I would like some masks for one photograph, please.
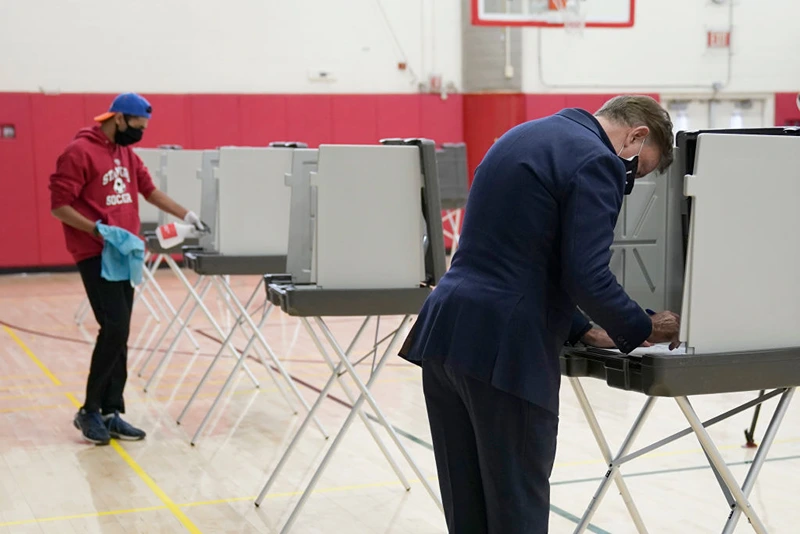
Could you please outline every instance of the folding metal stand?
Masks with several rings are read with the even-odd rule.
[[[446,222],[449,226],[451,230],[443,229],[443,235],[451,240],[451,254],[454,254],[459,245],[461,223],[463,208],[457,208],[455,209],[450,209],[446,210],[442,218],[443,226]]]
[[[194,303],[183,324],[179,330],[179,334],[174,337],[169,347],[165,352],[144,388],[146,392],[160,370],[170,358],[175,349],[181,333],[190,322],[198,308],[202,311],[220,339],[225,339],[226,335],[215,319],[213,315],[203,301],[203,297],[210,287],[215,281],[214,277],[199,276],[193,286],[168,254],[163,258],[188,290],[188,294],[175,314],[169,326],[163,333],[144,363],[142,368],[146,367],[155,352],[165,339],[170,328],[178,320],[188,304],[193,300]],[[255,387],[259,387],[259,382],[244,362],[244,370],[252,381]],[[243,358],[229,342],[228,347],[236,359]],[[197,291],[202,284],[206,284],[200,295]]]
[[[238,370],[244,365],[244,358],[257,339],[260,345],[256,345],[260,360],[276,384],[281,393],[295,414],[298,412],[281,383],[273,373],[273,367],[277,370],[306,411],[310,411],[310,407],[293,380],[264,337],[261,330],[272,308],[271,304],[267,306],[258,325],[247,311],[264,281],[262,277],[248,299],[247,304],[243,305],[227,282],[216,274],[210,274],[218,271],[235,272],[235,274],[250,274],[258,270],[272,270],[268,267],[285,266],[285,257],[276,257],[270,266],[270,258],[246,258],[226,257],[221,255],[194,253],[187,253],[187,259],[202,276],[210,275],[221,291],[229,297],[238,316],[233,327],[225,338],[221,347],[204,374],[177,420],[180,425],[227,345],[232,349],[231,341],[238,325],[247,324],[252,332],[251,336],[240,358],[229,375],[223,387],[207,412],[191,441],[192,446],[196,444],[213,411]],[[326,439],[330,436],[327,431],[318,419],[313,417],[315,424]],[[267,363],[259,351],[261,346],[269,356],[272,366]],[[255,263],[265,268],[257,269],[247,263]],[[241,264],[238,270],[231,266],[237,263]]]
[[[395,355],[397,345],[405,338],[410,324],[410,315],[404,315],[398,328],[384,339],[389,339],[388,346],[372,371],[366,385],[357,374],[350,355],[370,316],[397,315],[397,310],[408,309],[416,310],[430,289],[422,288],[403,290],[340,290],[304,289],[285,284],[269,284],[269,297],[272,304],[280,305],[284,312],[300,318],[309,335],[331,370],[331,374],[308,415],[298,430],[265,484],[255,502],[258,507],[276,480],[291,454],[299,442],[308,424],[335,382],[339,382],[352,406],[348,416],[311,479],[281,532],[288,532],[301,512],[304,505],[346,434],[355,417],[360,417],[405,489],[410,490],[409,483],[361,407],[365,401],[370,405],[379,423],[387,432],[416,475],[441,510],[440,499],[403,444],[370,391],[389,357]],[[321,315],[356,316],[366,317],[347,350],[343,350],[323,319]],[[312,327],[309,318],[313,321],[339,359],[339,363],[335,365],[317,333]],[[358,388],[360,394],[356,398],[340,377],[347,372]],[[315,314],[313,308],[325,313]]]
[[[638,532],[648,532],[619,471],[621,466],[687,435],[694,434],[702,448],[730,507],[729,515],[722,534],[732,534],[741,515],[745,515],[757,534],[767,533],[766,528],[748,499],[781,424],[800,378],[797,362],[800,357],[800,350],[794,349],[741,353],[698,355],[653,354],[640,357],[628,356],[597,349],[567,350],[561,357],[562,373],[567,376],[602,454],[609,468],[575,530],[576,534],[584,532],[588,526],[612,482],[616,484]],[[762,403],[776,396],[780,399],[746,477],[741,487],[731,472],[706,428]],[[612,387],[644,393],[648,397],[617,452],[613,456],[580,381],[580,377],[602,378]],[[633,444],[650,414],[657,397],[673,397],[690,426],[631,453]],[[701,421],[688,399],[691,395],[760,390],[770,391],[706,421]]]

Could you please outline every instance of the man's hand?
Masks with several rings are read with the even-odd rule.
[[[585,345],[601,348],[616,348],[616,344],[612,340],[605,330],[600,328],[592,328],[580,339]],[[645,341],[640,347],[648,347],[652,346],[652,343]]]
[[[580,340],[586,345],[601,348],[615,348],[616,346],[606,331],[600,328],[591,328]]]
[[[679,333],[680,335],[680,316],[670,311],[665,311],[651,315],[651,320],[653,325],[651,334],[647,341],[654,343],[660,343],[669,342],[670,351],[676,349],[680,344]]]

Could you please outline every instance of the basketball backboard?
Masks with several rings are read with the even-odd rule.
[[[578,26],[592,28],[621,28],[632,27],[634,23],[635,0],[471,0],[472,24],[482,26],[507,26],[560,27]]]

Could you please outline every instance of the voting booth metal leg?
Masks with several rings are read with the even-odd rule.
[[[242,316],[253,332],[253,334],[267,353],[274,366],[289,386],[295,396],[304,408],[306,412],[310,412],[310,406],[300,392],[291,376],[287,372],[284,365],[280,361],[264,337],[260,329],[254,322],[252,318],[235,294],[229,284],[223,281],[222,285],[231,301]],[[328,434],[324,427],[318,419],[314,418],[315,423],[322,434],[327,440]],[[271,369],[263,357],[259,354],[262,363],[271,374]],[[277,386],[281,388],[280,382],[275,380]],[[290,402],[290,407],[297,412],[293,405]]]
[[[313,476],[282,530],[282,534],[289,532],[322,474],[335,453],[355,417],[359,412],[362,404],[367,401],[410,465],[439,507],[442,511],[441,502],[426,479],[401,442],[394,429],[388,422],[369,390],[395,348],[400,338],[407,330],[410,317],[405,315],[400,327],[381,358],[366,385],[361,380],[356,373],[350,361],[344,354],[325,323],[321,318],[315,316],[315,321],[349,373],[361,392],[343,425]]]
[[[214,277],[215,283],[226,306],[227,314],[237,318],[229,330],[234,331],[240,326],[244,330],[245,323],[249,328],[254,329],[251,337],[257,337],[267,319],[263,316],[260,325],[256,325],[248,311],[263,282],[262,278],[251,294],[246,304],[242,305],[229,283],[230,276]],[[255,345],[255,351],[261,363],[292,410],[294,414],[298,412],[280,381],[276,378],[271,366],[266,363],[265,355],[260,345]],[[270,355],[271,359],[277,360],[268,344],[263,340],[264,347]],[[286,373],[285,378],[290,385],[292,385],[291,377]],[[249,344],[243,355],[247,354],[252,344]],[[275,366],[280,369],[283,364]]]
[[[231,300],[240,305],[239,316],[220,350],[217,354],[190,398],[176,422],[180,424],[193,401],[209,375],[211,370],[220,356],[226,345],[230,343],[237,326],[248,319],[244,316],[250,317],[246,311],[263,283],[260,281],[243,308],[234,293],[231,296]],[[225,392],[245,359],[241,358],[228,376],[223,386],[205,416],[192,439],[191,445],[196,444],[212,413],[222,398]],[[275,375],[271,367],[265,360],[259,350],[259,357],[262,364],[266,369],[294,414],[298,412],[280,381]],[[259,336],[258,334],[268,318],[274,306],[270,303],[267,307],[265,302],[266,308],[259,323],[254,326],[255,330],[241,354],[246,355]],[[322,424],[315,418],[315,422],[327,440],[328,435]],[[228,290],[233,293],[231,288],[222,282],[223,286],[227,286]],[[289,376],[290,386],[294,385]],[[278,362],[279,367],[283,366]],[[295,392],[299,396],[299,391]],[[300,399],[303,403],[302,396]]]
[[[143,389],[146,393],[163,367],[170,359],[175,349],[180,338],[180,333],[186,326],[192,318],[198,307],[197,301],[188,313],[186,323],[180,327],[178,334],[174,336],[169,346],[160,359],[145,385]],[[192,288],[192,293],[196,294],[198,299],[203,299],[212,285],[209,280],[203,287],[199,295]],[[184,302],[181,309],[175,316],[170,324],[174,324],[185,306],[190,300],[192,294],[189,294]],[[156,351],[165,338],[169,331],[168,327],[152,351]],[[199,278],[197,284],[204,280]],[[145,367],[149,361],[149,357],[147,362],[145,362]]]
[[[241,315],[234,324],[227,337],[223,342],[205,372],[199,383],[184,407],[176,422],[179,425],[202,388],[219,359],[225,351],[231,341],[236,329],[244,320]],[[241,366],[252,344],[250,340],[242,352],[242,358],[238,360],[230,376],[232,377]],[[251,295],[244,307],[249,308],[262,282],[260,280],[258,285]],[[259,327],[263,325],[272,310],[271,303],[264,312]],[[229,384],[227,380],[223,390]],[[192,445],[196,444],[193,440]]]
[[[134,294],[134,307],[142,291],[144,291],[152,277],[155,267],[151,268],[149,263],[153,256],[151,252],[147,251],[145,255],[143,271],[144,275],[143,283],[137,288]],[[157,323],[161,323],[161,317],[150,314],[147,319],[143,327],[132,344],[133,347],[140,347],[140,341],[147,331],[150,321],[154,319]],[[150,335],[146,343],[139,351],[139,355],[133,363],[131,367],[136,367],[141,359],[147,351],[147,348],[154,338],[156,329],[150,329]]]
[[[160,304],[158,304],[165,316],[170,317],[177,317],[177,323],[179,330],[184,326],[183,321],[176,315],[176,311],[163,291],[160,285],[158,284],[150,270],[144,269],[145,276],[150,282],[150,290],[153,291],[153,287],[157,295],[153,295],[159,299],[154,299],[158,303],[159,301],[163,302],[166,307],[166,310]],[[197,351],[201,347],[196,339],[188,328],[183,328],[183,331],[187,338]]]
[[[149,303],[147,298],[145,296],[145,291],[149,291],[155,302],[163,312],[163,308],[157,303],[158,297],[150,288],[150,281],[153,280],[153,274],[158,264],[156,263],[152,269],[148,269],[147,264],[143,268],[143,283],[135,289],[134,296],[134,306],[138,300],[142,300],[152,317],[156,318],[156,321],[161,322],[161,318]]]
[[[349,371],[346,369],[342,371],[341,367],[346,364],[342,362],[337,366],[324,347],[319,337],[310,325],[308,319],[304,317],[302,321],[304,326],[334,375],[338,381],[348,400],[352,404],[356,400],[356,396],[341,377]],[[373,423],[361,408],[358,412],[359,417],[376,443],[378,447],[390,465],[405,489],[410,490],[411,486],[394,458],[378,433]],[[344,355],[348,362],[351,353],[362,334],[370,318],[366,317],[353,340]],[[334,351],[340,351],[339,347],[334,347]],[[376,372],[373,368],[371,375]],[[401,322],[401,327],[405,324]],[[383,425],[383,421],[378,421]]]
[[[87,296],[81,302],[78,307],[76,311],[74,319],[76,324],[79,325],[84,321],[85,317],[88,312],[89,306],[89,301]]]
[[[446,221],[450,226],[450,230],[443,230],[443,235],[448,238],[450,238],[452,242],[451,249],[451,255],[456,252],[460,239],[461,209],[455,209],[453,210],[447,210],[442,220],[444,224]]]
[[[342,369],[344,365],[343,360],[336,366],[318,336],[311,326],[307,318],[303,317],[301,321],[320,353],[323,357],[331,370],[331,375],[319,394],[317,399],[276,466],[255,501],[255,505],[259,506],[277,478],[289,457],[299,442],[312,417],[325,399],[334,383],[338,381],[350,403],[356,400],[351,390],[341,378],[348,371]],[[410,489],[410,485],[394,459],[391,455],[371,422],[362,409],[354,410],[350,413],[357,413],[406,490]],[[371,317],[366,317],[351,342],[345,353],[345,358],[349,358],[350,354],[363,333]],[[381,360],[384,362],[392,347],[391,343],[396,343],[407,324],[407,320],[404,320],[395,332],[389,347]],[[374,381],[375,373],[380,371],[376,368],[372,372],[368,387]]]
[[[167,327],[161,335],[156,343],[151,349],[147,357],[139,369],[138,376],[142,377],[146,368],[157,351],[166,338],[172,326],[177,320],[191,300],[192,296],[191,292],[187,292],[186,296]],[[202,290],[202,294],[204,296],[210,284],[205,278],[201,276],[195,282],[194,286],[192,286],[192,291]]]
[[[610,447],[601,429],[598,421],[592,409],[582,385],[577,378],[570,378],[569,380],[576,395],[580,406],[586,418],[595,439],[602,453],[604,461],[611,466],[613,459]],[[628,511],[637,529],[640,534],[646,534],[647,530],[623,478],[621,477],[618,469],[609,471],[608,477],[613,479]],[[585,519],[587,527],[591,518],[591,516]]]
[[[747,497],[739,486],[735,478],[708,434],[699,418],[686,397],[676,397],[675,400],[692,428],[711,463],[722,478],[733,497],[739,510],[746,516],[757,534],[766,534],[767,530],[753,509]]]
[[[219,325],[202,299],[196,293],[186,277],[174,261],[170,256],[165,256],[165,260],[170,267],[179,279],[189,291],[190,295],[195,301],[195,307],[186,321],[187,326],[197,306],[201,309],[219,337],[220,339],[224,339],[225,335]],[[257,378],[253,374],[245,362],[244,370],[250,378],[256,388],[260,387]],[[232,345],[230,347],[231,352],[237,359],[241,357]]]
[[[334,369],[327,382],[320,392],[315,402],[311,408],[275,467],[272,471],[269,478],[254,502],[258,508],[277,477],[294,449],[299,442],[309,423],[315,415],[319,407],[326,398],[330,389],[334,383],[342,375],[338,374],[343,364],[339,363]],[[325,350],[322,348],[316,335],[309,327],[307,321],[304,317],[301,322],[310,332],[318,348],[323,355],[329,366],[332,366],[332,361]],[[363,332],[370,317],[366,317],[353,339],[347,352],[348,355]],[[344,391],[347,394],[349,390]]]
[[[194,299],[194,304],[187,317],[185,325],[182,328],[186,327],[199,307],[200,308],[220,338],[224,338],[225,336],[220,327],[208,309],[203,301],[203,297],[207,291],[213,284],[213,280],[209,280],[208,284],[204,289],[203,296],[198,295],[195,289],[206,277],[200,276],[193,287],[176,265],[174,270],[189,291],[187,296],[176,315],[178,317],[189,300]],[[175,336],[169,348],[162,358],[153,374],[152,374],[145,387],[145,392],[149,387],[160,369],[173,352],[177,343],[179,336]],[[259,382],[247,366],[243,363],[245,371],[253,382],[255,387],[259,387]],[[230,346],[231,352],[237,359],[241,357],[234,347]],[[168,257],[166,259],[168,264],[175,261]],[[166,335],[166,331],[157,346],[158,347]]]
[[[655,398],[648,397],[622,444],[618,453],[609,463],[609,468],[602,482],[575,530],[575,534],[583,533],[589,525],[594,514],[609,488],[612,481],[622,480],[622,476],[619,470],[622,463],[618,460],[627,454],[641,430],[655,403]],[[597,423],[594,413],[584,395],[583,399],[579,398],[579,402],[582,400],[587,402],[586,406],[582,406],[584,413],[591,412],[591,420]],[[640,532],[647,532],[639,515],[637,527]]]
[[[217,405],[220,401],[230,385],[237,373],[240,369],[246,355],[255,341],[255,335],[251,336],[242,352],[243,357],[238,359],[212,404],[204,416],[194,435],[191,440],[190,444],[194,446],[198,443],[199,437],[204,429]],[[236,325],[231,331],[204,374],[189,400],[183,409],[176,422],[180,425],[189,408],[207,379],[216,363],[222,354],[235,333]],[[273,308],[271,303],[259,324],[259,327],[263,325]],[[272,373],[273,380],[277,380]]]
[[[774,442],[775,437],[785,415],[794,393],[795,388],[791,388],[784,391],[781,397],[771,420],[765,433],[763,441],[753,460],[751,467],[748,472],[742,487],[742,491],[745,497],[749,497],[755,483],[766,458],[769,450]],[[723,530],[722,534],[732,534],[740,517],[743,512],[740,506],[734,505],[733,509]]]
[[[723,534],[731,534],[741,513],[745,514],[757,534],[767,533],[763,524],[747,500],[783,419],[795,388],[778,388],[762,395],[703,422],[699,418],[686,397],[674,397],[677,403],[689,423],[689,427],[631,453],[627,452],[641,429],[655,401],[655,397],[648,397],[643,407],[624,441],[619,453],[609,463],[609,468],[605,476],[576,529],[575,534],[584,532],[613,480],[623,478],[619,470],[620,466],[686,436],[693,434],[697,437],[713,471],[731,505],[731,510]],[[747,474],[743,487],[739,486],[707,432],[706,428],[756,406],[778,395],[783,395],[770,422],[767,432]],[[599,425],[585,395],[578,394],[579,403],[587,416],[590,425],[600,432]],[[577,382],[578,378],[570,378],[571,382]],[[637,528],[644,529],[644,525],[637,524]]]

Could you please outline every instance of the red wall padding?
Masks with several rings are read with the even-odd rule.
[[[579,107],[594,112],[613,94],[492,94],[450,95],[444,100],[436,95],[403,94],[399,95],[146,95],[154,107],[154,115],[142,144],[143,148],[174,143],[188,149],[213,148],[227,144],[263,146],[272,141],[302,141],[314,148],[322,143],[373,143],[385,137],[428,137],[439,143],[465,141],[467,146],[470,181],[475,169],[494,140],[516,124],[549,115],[567,107]],[[100,94],[47,96],[39,94],[0,93],[0,124],[14,124],[17,138],[0,140],[0,267],[67,265],[73,263],[65,249],[61,225],[50,216],[48,180],[59,154],[80,127],[92,124],[92,117],[106,110],[114,95]],[[800,118],[796,103],[797,93],[778,93],[776,97],[775,125],[783,125]]]
[[[213,148],[223,145],[264,146],[273,141],[301,141],[315,147],[322,143],[374,143],[384,137],[430,137],[438,143],[463,141],[463,108],[461,95],[450,95],[445,101],[435,95],[145,95],[154,107],[154,114],[141,146],[152,147],[164,144],[180,145],[188,149]],[[107,110],[114,94],[74,94],[56,95],[0,93],[0,125],[9,124],[16,128],[16,139],[0,140],[0,268],[69,265],[72,260],[65,247],[61,225],[50,214],[48,181],[59,155],[81,127],[91,125],[93,117]]]
[[[775,126],[800,125],[800,109],[798,109],[798,98],[800,95],[800,91],[791,93],[777,93],[775,97]]]
[[[467,145],[467,150],[469,174],[471,183],[475,170],[494,141],[512,127],[526,121],[526,108],[525,95],[519,94],[476,94],[472,95],[464,95],[464,140]]]
[[[0,106],[0,125],[13,125],[16,130],[16,139],[0,139],[0,243],[0,265],[10,265],[14,264],[35,265],[39,263],[39,218],[37,214],[37,201],[34,159],[34,137],[32,123],[31,96],[27,94],[3,94]]]

